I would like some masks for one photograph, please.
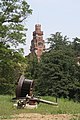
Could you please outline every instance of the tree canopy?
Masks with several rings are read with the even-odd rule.
[[[51,37],[46,40],[48,40],[47,44],[48,43],[50,47],[48,49],[48,51],[47,51],[42,55],[40,63],[38,63],[38,67],[37,71],[38,71],[36,76],[38,77],[35,79],[36,85],[35,90],[36,88],[36,93],[39,95],[49,95],[54,96],[67,98],[77,100],[79,101],[80,99],[80,94],[79,96],[80,88],[80,68],[77,64],[76,57],[76,51],[74,47],[74,41],[72,42],[71,43],[67,37],[68,36],[64,36],[60,33],[58,32],[54,34],[51,34]],[[34,69],[34,74],[36,69]],[[34,76],[33,74],[32,76]],[[78,44],[79,46],[79,43]]]
[[[29,15],[32,13],[32,9],[31,11],[30,7],[26,1],[27,0],[1,0],[0,3],[0,42],[3,42],[8,44],[9,42],[12,45],[16,46],[20,43],[25,43],[26,38],[26,34],[25,32],[27,29],[22,23],[28,16]]]
[[[32,10],[30,9],[30,5],[25,1],[27,0],[0,0],[0,94],[14,94],[15,88],[15,84],[16,82],[19,78],[21,74],[23,74],[24,71],[26,66],[26,61],[23,55],[23,49],[19,49],[15,48],[16,47],[20,44],[25,44],[26,36],[26,30],[27,30],[26,26],[24,26],[23,22],[31,13],[32,15]],[[10,47],[13,45],[14,47]]]
[[[6,45],[2,43],[0,43],[0,94],[13,94],[15,90],[15,84],[19,78],[20,76],[24,71],[25,65],[26,67],[26,62],[24,57],[23,56],[23,55],[16,51],[12,49],[8,49],[11,47],[8,45]]]

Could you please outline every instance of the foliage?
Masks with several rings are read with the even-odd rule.
[[[76,52],[76,56],[80,56],[80,39],[76,37],[77,38],[74,38],[73,42],[72,46],[73,44],[73,48]]]
[[[42,55],[40,63],[37,63],[35,57],[32,57],[34,56],[30,54],[27,58],[28,64],[26,71],[26,77],[30,78],[31,79],[35,79],[35,90],[37,95],[48,95],[52,96],[61,97],[72,99],[75,101],[76,100],[80,102],[80,70],[80,66],[77,65],[77,57],[79,54],[79,50],[80,46],[79,39],[77,38],[75,38],[73,42],[70,42],[67,36],[60,35],[62,34],[58,32],[54,34],[53,35],[52,33],[50,38],[48,38],[48,42],[47,42],[49,45],[48,51],[47,51]]]
[[[18,52],[14,50],[10,49],[9,45],[6,45],[2,43],[0,43],[0,94],[14,94],[15,88],[15,84],[17,81],[21,73],[22,74],[24,71],[26,63],[25,65],[25,59],[22,54],[21,54]]]
[[[20,43],[25,43],[26,38],[26,34],[25,31],[27,30],[22,23],[28,16],[28,15],[32,13],[32,9],[31,11],[30,7],[26,1],[27,0],[6,0],[8,1],[4,0],[1,0],[0,3],[0,42],[7,43],[7,44],[11,43],[9,44],[16,46]]]
[[[26,33],[25,33],[27,29],[26,28],[23,23],[30,14],[32,14],[32,9],[31,11],[30,7],[26,1],[27,0],[0,0],[0,94],[14,94],[15,87],[15,83],[16,83],[20,76],[24,71],[26,66],[26,61],[24,57],[23,56],[23,49],[17,49],[16,47],[20,44],[25,44],[26,37]],[[14,48],[10,46],[12,46],[13,44]],[[12,48],[14,49],[11,49]]]
[[[46,39],[49,40],[46,42],[50,45],[49,50],[55,49],[56,50],[63,49],[64,50],[66,46],[70,44],[70,40],[69,42],[67,36],[65,36],[63,37],[60,32],[56,32],[55,34],[51,34],[51,37]]]
[[[38,71],[38,62],[37,57],[35,53],[30,53],[27,57],[26,55],[27,66],[25,72],[25,76],[30,79],[37,79]]]
[[[76,63],[75,55],[75,51],[72,46],[74,46],[68,40],[67,42],[67,37],[64,37],[61,35],[62,34],[57,32],[56,34],[52,34],[51,37],[52,38],[48,38],[48,42],[50,45],[48,52],[46,52],[42,55],[41,62],[39,64],[39,71],[38,75],[37,84],[36,90],[39,95],[49,95],[54,96],[67,98],[72,99],[79,101],[80,101],[80,94],[79,96],[80,88],[80,68]]]

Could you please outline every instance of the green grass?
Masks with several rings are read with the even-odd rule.
[[[45,104],[41,103],[39,104],[37,109],[24,109],[26,108],[22,109],[17,109],[17,108],[13,106],[13,102],[11,101],[12,97],[13,96],[8,96],[8,95],[6,96],[0,95],[0,118],[10,118],[11,116],[12,115],[22,113],[30,113],[28,112],[32,113],[36,113],[47,114],[75,114],[73,115],[78,114],[80,113],[80,103],[75,102],[67,100],[68,99],[58,99],[58,107]],[[55,101],[55,98],[47,96],[46,96],[44,97],[43,98],[43,99],[51,101]]]

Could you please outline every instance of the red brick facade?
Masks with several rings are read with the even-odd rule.
[[[36,53],[38,60],[39,62],[40,60],[40,58],[42,54],[45,50],[45,46],[43,38],[43,31],[41,31],[41,25],[40,24],[36,24],[35,27],[35,31],[33,33],[33,38],[31,42],[31,46],[30,51]]]

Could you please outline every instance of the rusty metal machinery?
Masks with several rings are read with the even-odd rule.
[[[35,103],[39,103],[39,102],[48,104],[53,105],[59,105],[55,102],[53,102],[41,99],[38,98],[33,96],[33,92],[34,82],[35,81],[27,79],[23,76],[25,75],[21,75],[20,79],[18,81],[16,89],[16,98],[12,99],[14,100],[18,100],[17,103],[17,108],[23,108],[27,105],[31,105],[29,106],[33,105],[31,106],[36,105],[38,105]]]
[[[16,89],[16,99],[23,98],[21,97],[26,97],[26,95],[32,96],[33,87],[34,85],[34,81],[33,80],[25,79],[24,75],[21,75],[21,76],[18,82]]]

